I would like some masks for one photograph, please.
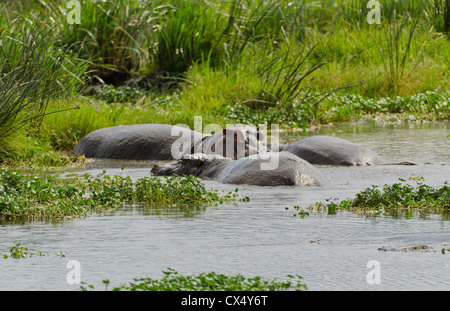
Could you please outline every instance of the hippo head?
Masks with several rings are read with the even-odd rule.
[[[265,137],[263,132],[259,131],[259,127],[255,128],[247,125],[235,125],[235,126],[223,129],[223,130],[205,138],[203,142],[203,153],[208,154],[215,154],[235,160],[267,150],[263,142]]]
[[[188,154],[183,156],[183,158],[177,161],[170,163],[166,164],[156,165],[152,168],[151,172],[155,175],[160,176],[169,176],[175,174],[179,176],[188,175],[193,175],[197,176],[201,175],[204,177],[213,177],[216,172],[218,167],[222,165],[231,160],[231,159],[223,157],[219,155],[195,154]]]

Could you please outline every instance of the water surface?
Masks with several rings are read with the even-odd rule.
[[[434,124],[381,125],[372,123],[325,128],[307,135],[334,135],[368,147],[377,152],[386,164],[410,162],[418,165],[384,165],[369,167],[320,167],[330,183],[326,188],[315,187],[299,188],[284,187],[274,188],[239,185],[239,194],[250,197],[250,202],[236,202],[213,206],[198,206],[193,209],[179,208],[161,209],[157,207],[127,206],[112,213],[56,223],[36,222],[25,224],[0,224],[0,254],[9,253],[9,247],[18,242],[35,252],[42,252],[45,256],[22,259],[0,259],[0,290],[77,290],[78,284],[68,284],[66,277],[70,270],[66,265],[71,260],[78,260],[81,268],[81,281],[104,290],[102,280],[109,279],[112,287],[127,283],[138,277],[162,278],[162,271],[170,267],[185,275],[213,271],[230,275],[239,273],[249,277],[258,275],[267,278],[285,280],[288,274],[300,274],[310,290],[450,290],[450,251],[442,255],[441,248],[450,248],[450,222],[437,215],[416,215],[408,218],[387,216],[367,217],[346,212],[329,215],[314,213],[304,217],[293,217],[295,204],[304,207],[331,198],[345,199],[372,185],[392,184],[400,179],[422,176],[429,185],[442,186],[445,181],[450,181],[450,122]],[[128,175],[135,179],[149,175],[152,162],[97,161],[83,168],[56,172],[63,177],[87,173],[95,175],[104,170],[109,174]],[[371,259],[380,263],[381,283],[372,285],[367,283],[367,275],[371,269],[366,266]],[[207,187],[232,191],[236,186],[205,181]],[[400,249],[421,245],[433,247],[428,251],[405,252]],[[303,138],[303,134],[287,133],[281,139],[293,141]],[[401,251],[384,251],[379,249],[397,248]]]

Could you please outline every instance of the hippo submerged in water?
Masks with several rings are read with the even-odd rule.
[[[86,135],[77,145],[73,152],[78,155],[83,155],[88,158],[107,159],[136,160],[174,160],[172,153],[177,141],[180,137],[185,137],[194,143],[202,140],[202,134],[183,127],[164,124],[142,124],[138,125],[119,126],[101,129],[92,132]]]
[[[382,163],[379,156],[374,152],[367,148],[340,138],[327,136],[313,136],[288,145],[280,145],[279,147],[280,151],[290,152],[307,161],[312,164],[323,165],[358,166],[374,165]]]
[[[101,129],[91,132],[80,141],[74,149],[74,154],[83,155],[88,158],[134,160],[168,160],[181,159],[183,155],[196,153],[219,154],[234,159],[241,158],[257,153],[265,147],[260,142],[261,133],[249,126],[239,125],[219,131],[213,135],[204,135],[199,132],[183,127],[164,124],[143,124],[139,125],[120,126]],[[225,137],[232,137],[228,141]]]
[[[93,158],[132,160],[177,160],[171,164],[155,166],[152,172],[156,175],[193,174],[201,178],[212,179],[225,183],[264,185],[293,185],[298,186],[323,184],[323,179],[314,165],[341,165],[349,166],[362,165],[375,165],[381,162],[378,156],[369,149],[339,138],[326,136],[312,136],[289,145],[277,144],[266,144],[264,133],[253,127],[242,125],[238,125],[217,131],[212,135],[204,135],[200,132],[183,127],[163,124],[145,124],[139,125],[120,126],[97,130],[85,136],[74,149],[75,154]],[[262,168],[277,159],[277,166],[267,170]]]
[[[247,184],[261,186],[323,186],[327,184],[325,179],[319,170],[306,161],[290,153],[286,152],[275,153],[270,152],[253,155],[235,160],[218,155],[197,154],[191,155],[186,155],[180,160],[168,164],[156,165],[152,168],[152,173],[157,176],[168,175],[194,175],[203,179],[210,179],[227,184]]]

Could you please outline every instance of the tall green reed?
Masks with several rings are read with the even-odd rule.
[[[392,23],[396,17],[398,19],[413,17],[420,17],[422,22],[427,21],[421,13],[431,0],[385,0],[380,2],[379,0],[381,12],[381,23]],[[342,1],[337,1],[338,11],[342,16],[347,25],[351,26],[355,26],[363,28],[370,28],[371,24],[367,23],[367,16],[372,8],[368,4],[368,0],[340,0]]]
[[[54,46],[52,42],[52,32],[43,27],[40,20],[29,21],[17,19],[11,23],[6,23],[5,20],[0,21],[0,26],[6,28],[0,35],[0,138],[6,137],[11,133],[30,123],[39,121],[47,113],[46,109],[49,98],[54,97],[69,95],[78,90],[83,83],[82,76],[86,68],[82,62],[75,61],[72,55]]]
[[[202,1],[196,1],[174,0],[168,5],[159,7],[158,25],[156,31],[156,46],[153,51],[157,62],[157,70],[173,73],[181,73],[187,70],[189,66],[196,62],[208,57],[215,61],[219,53],[221,47],[220,40],[220,31],[223,25],[224,19],[221,13],[221,5]]]
[[[80,24],[67,24],[65,2],[60,3],[44,2],[47,9],[47,14],[50,20],[56,21],[57,27],[55,41],[59,46],[63,46],[80,55],[82,59],[90,62],[89,76],[113,84],[120,83],[125,79],[134,74],[140,74],[149,60],[147,46],[148,32],[152,29],[147,25],[152,25],[153,17],[152,9],[159,1],[143,1],[121,0],[117,1],[85,0],[83,4]]]
[[[450,0],[428,0],[424,2],[424,10],[431,24],[435,27],[436,31],[441,32],[447,35],[450,34]]]
[[[388,14],[386,19],[382,23],[381,27],[377,27],[374,33],[374,39],[377,45],[383,63],[387,85],[389,91],[394,91],[398,81],[404,77],[407,63],[412,61],[411,55],[411,51],[415,42],[415,38],[421,17],[421,10],[416,8],[415,11],[405,9],[398,13],[394,10]],[[419,61],[418,55],[416,55],[416,61]]]

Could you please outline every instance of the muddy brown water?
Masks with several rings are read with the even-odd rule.
[[[441,122],[432,124],[417,124],[383,125],[372,123],[336,126],[321,129],[307,135],[319,134],[334,135],[360,144],[376,151],[387,165],[368,167],[320,167],[331,184],[325,188],[297,188],[285,187],[273,188],[239,185],[239,194],[250,198],[249,202],[226,203],[218,206],[199,206],[189,209],[177,207],[162,210],[157,207],[127,206],[106,215],[98,215],[56,223],[38,222],[23,224],[0,224],[0,254],[9,254],[9,248],[17,242],[33,251],[44,255],[24,259],[0,258],[0,290],[77,290],[81,286],[67,279],[74,267],[66,264],[75,259],[80,265],[80,280],[101,290],[105,288],[102,280],[110,279],[110,287],[131,282],[133,278],[146,277],[160,278],[169,266],[182,274],[193,274],[212,271],[229,275],[240,274],[250,277],[258,275],[268,279],[288,280],[287,274],[301,275],[309,290],[450,290],[450,250],[442,255],[441,248],[450,248],[450,221],[439,215],[382,216],[370,217],[344,212],[328,215],[311,212],[305,217],[294,216],[294,206],[306,207],[317,202],[332,198],[345,199],[370,186],[396,183],[401,179],[422,176],[426,185],[441,186],[450,178],[450,122]],[[95,175],[105,169],[109,175],[122,174],[137,178],[149,176],[151,162],[96,161],[83,168],[54,172],[62,177],[86,174]],[[233,191],[237,186],[205,181],[206,187]],[[282,140],[295,140],[303,138],[303,134],[291,133],[282,136]],[[372,272],[378,273],[380,284],[370,284]],[[374,259],[378,265],[375,272],[375,266],[367,265]],[[409,162],[417,165],[395,165],[401,162]],[[400,251],[422,245],[413,251]]]

